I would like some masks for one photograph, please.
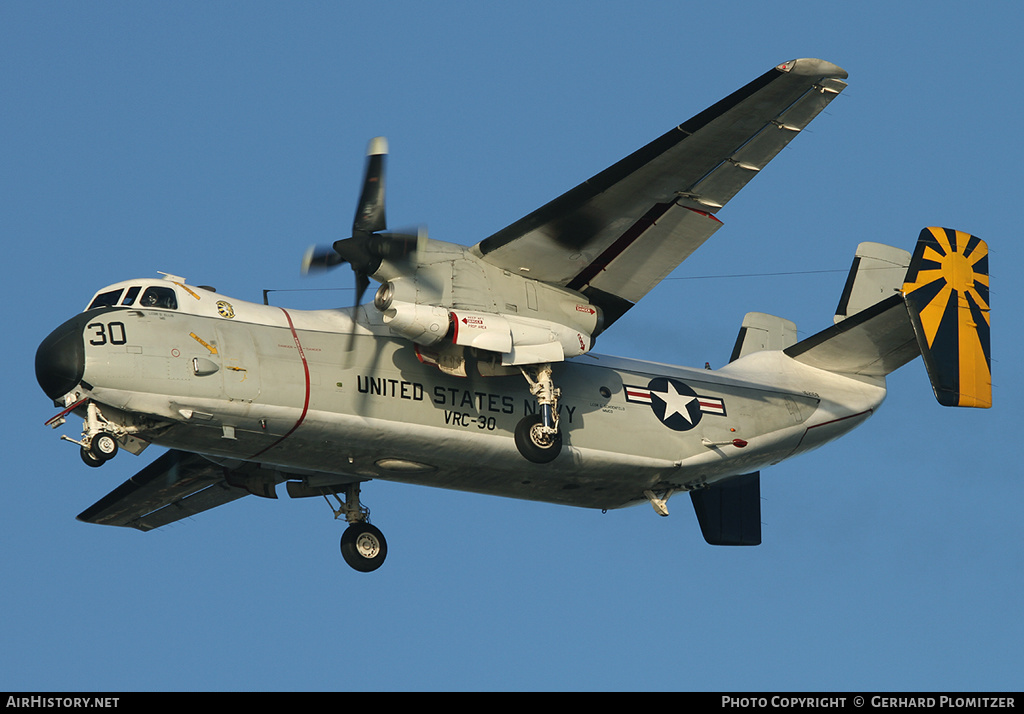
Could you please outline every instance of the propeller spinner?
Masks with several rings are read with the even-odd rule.
[[[418,234],[384,232],[386,227],[385,206],[385,159],[389,150],[385,137],[376,137],[369,142],[363,186],[353,223],[351,237],[335,241],[332,246],[310,246],[302,260],[302,273],[307,274],[332,268],[343,263],[349,263],[355,273],[356,285],[355,307],[359,306],[370,281],[369,276],[377,270],[384,259],[394,260],[413,254],[425,236],[421,230]]]

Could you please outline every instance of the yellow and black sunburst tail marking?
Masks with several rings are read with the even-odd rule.
[[[967,233],[946,228],[928,227],[921,232],[903,287],[903,292],[937,400],[944,406],[991,408],[990,318],[988,248],[984,241]]]

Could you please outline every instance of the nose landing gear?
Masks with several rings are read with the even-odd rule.
[[[94,467],[99,467],[115,456],[118,450],[118,444],[113,435],[107,432],[99,432],[89,438],[89,446],[82,445],[80,453],[83,460],[87,465]]]
[[[91,467],[99,467],[117,455],[119,448],[118,439],[138,430],[134,428],[125,428],[105,418],[97,404],[91,400],[81,399],[68,407],[59,414],[46,422],[52,429],[63,425],[68,414],[86,402],[86,415],[83,425],[82,436],[79,441],[62,434],[61,439],[80,445],[80,454],[84,463]]]

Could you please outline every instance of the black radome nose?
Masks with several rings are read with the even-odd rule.
[[[36,351],[35,366],[37,380],[43,390],[51,399],[56,400],[74,389],[83,378],[85,362],[83,328],[86,320],[80,315],[65,322],[44,339]]]

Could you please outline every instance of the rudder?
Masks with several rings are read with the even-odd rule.
[[[988,408],[992,405],[991,388],[990,323],[988,248],[984,241],[968,233],[946,228],[930,227],[921,231],[902,290],[918,342],[937,400],[945,406]]]

